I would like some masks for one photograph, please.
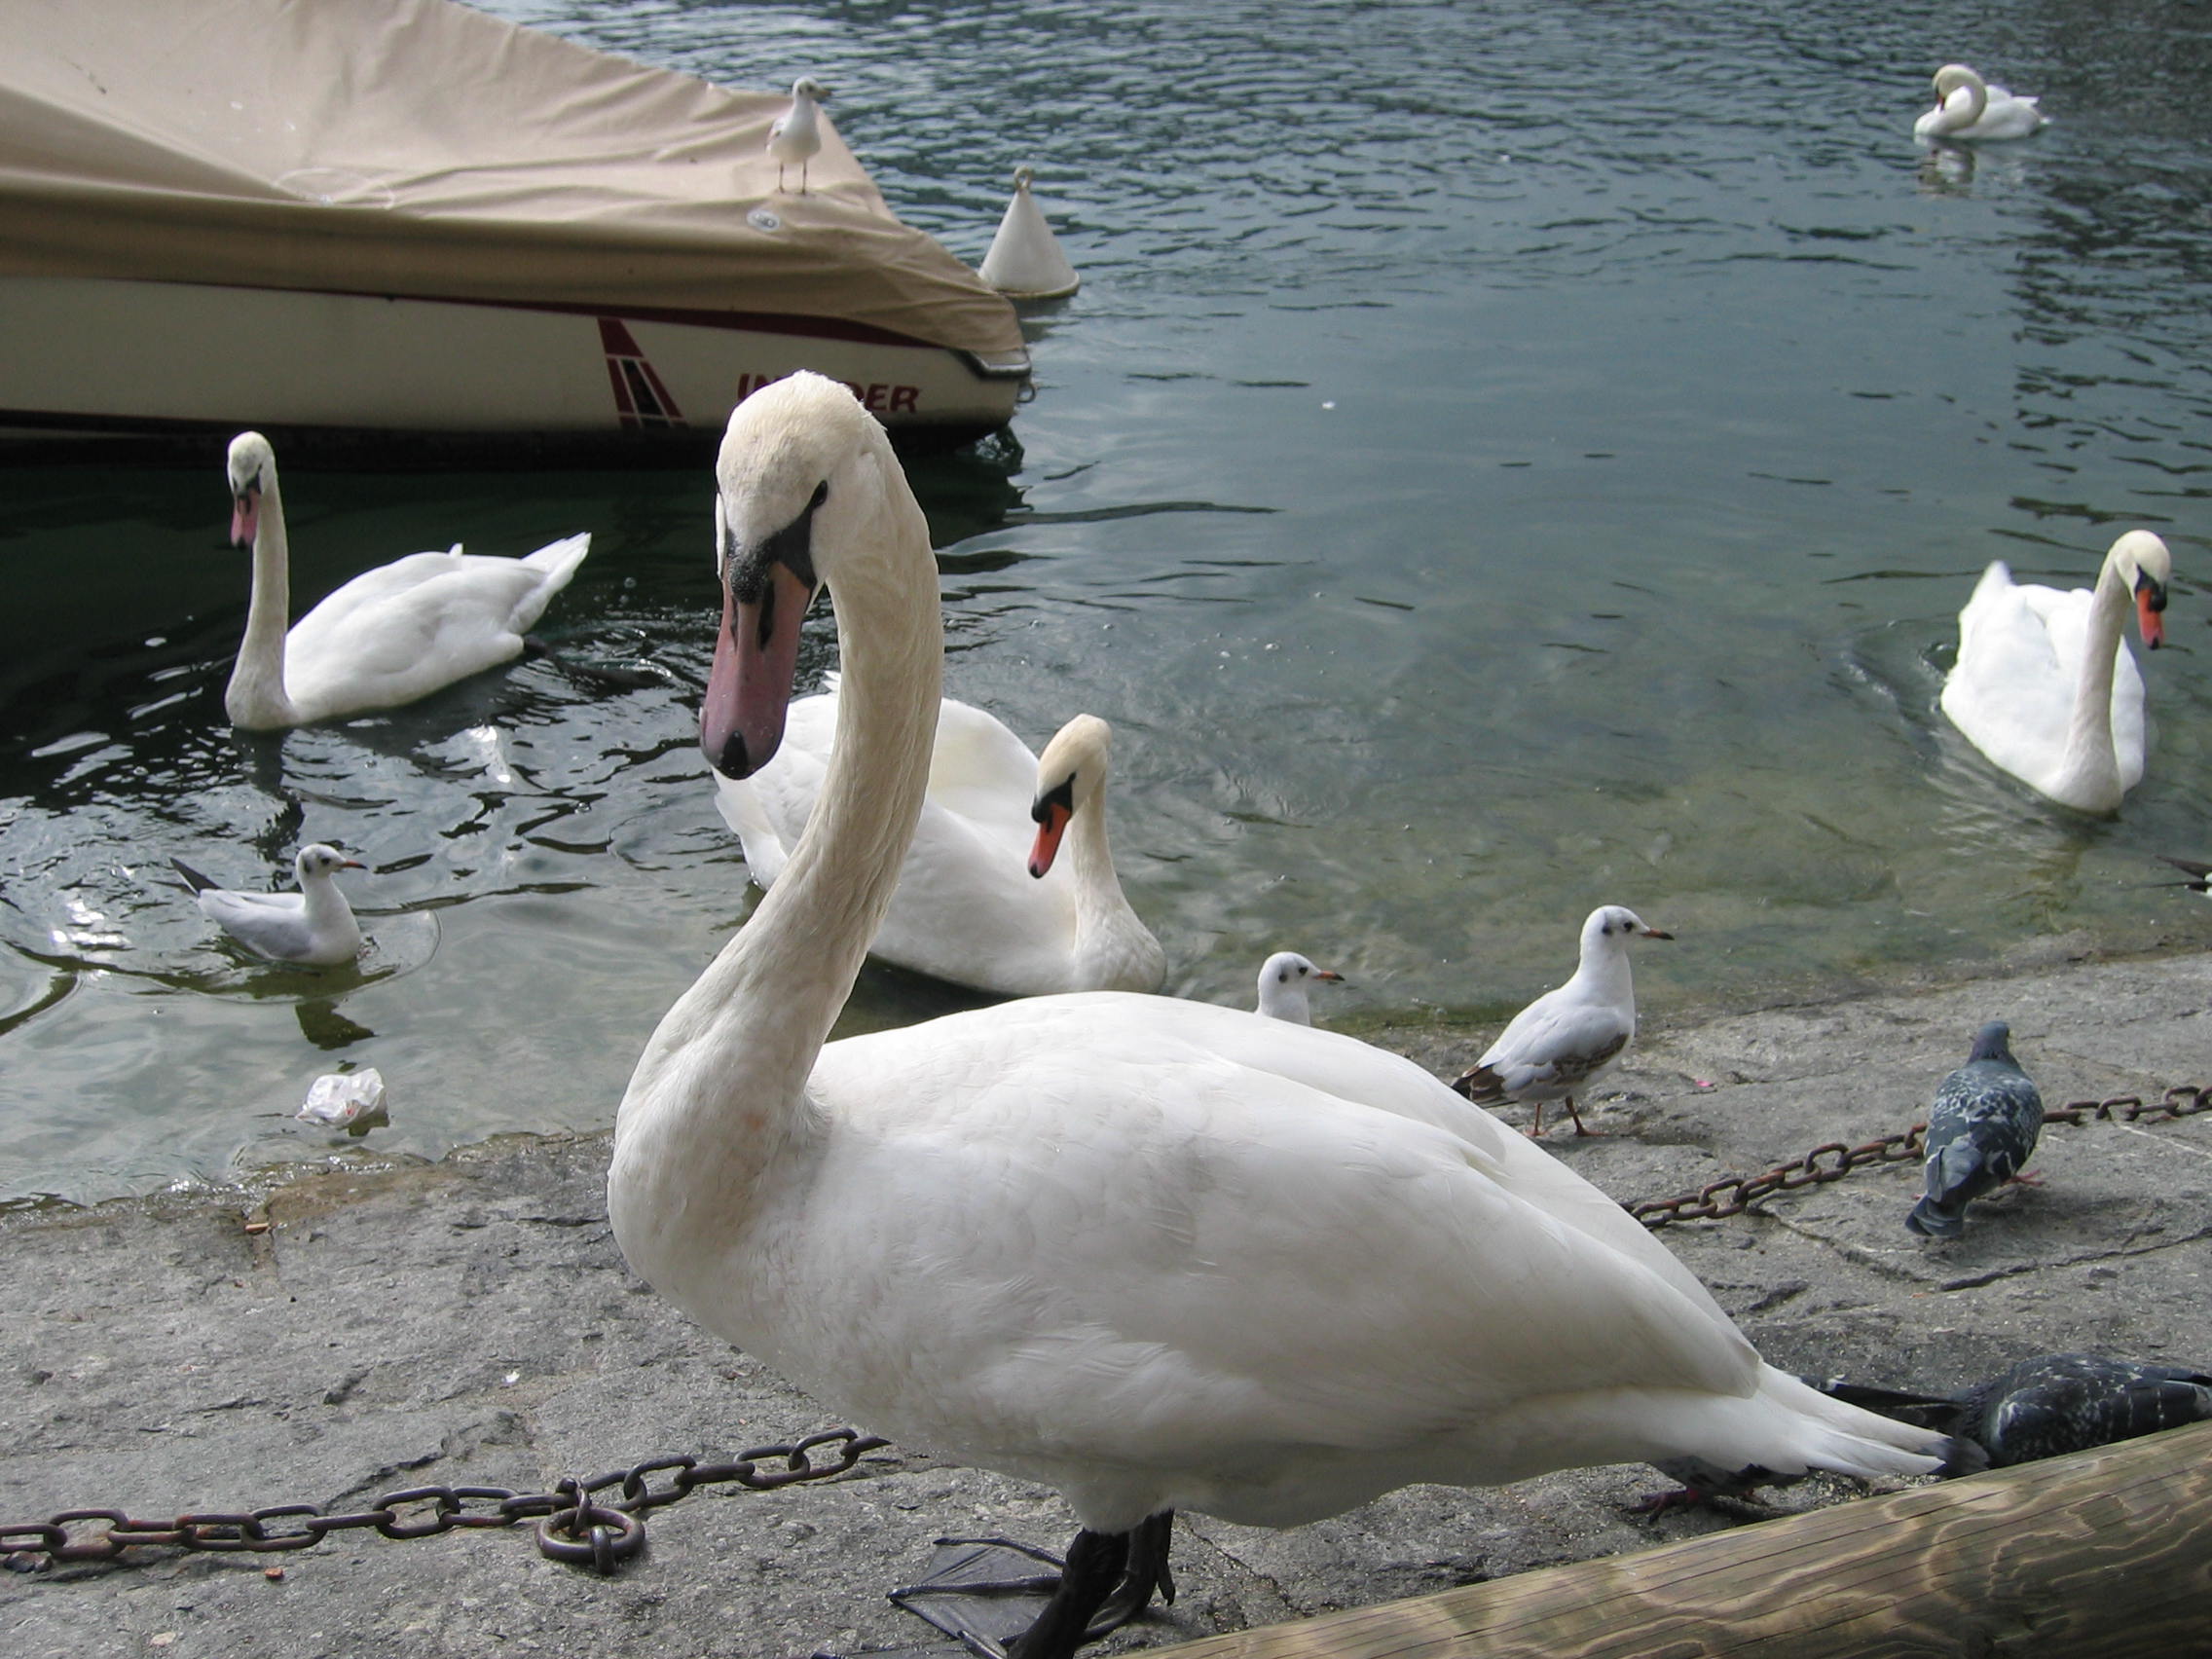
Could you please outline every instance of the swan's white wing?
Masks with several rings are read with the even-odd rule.
[[[553,544],[527,560],[450,553],[418,553],[357,576],[320,602],[291,628],[285,644],[286,690],[306,719],[402,704],[520,654],[523,630],[535,622],[588,550],[588,536]]]
[[[2047,617],[2065,608],[2071,596],[2046,587],[2014,584],[2002,561],[1990,565],[1960,616],[1960,648],[1942,690],[1941,706],[1954,724],[1998,766],[2033,784],[2054,773],[2063,756],[2073,701],[2073,682],[2063,666]],[[2080,595],[2085,611],[2088,595]]]
[[[1601,1393],[1685,1390],[1748,1395],[1757,1387],[1757,1359],[1698,1282],[1614,1202],[1409,1062],[1346,1038],[1204,1005],[1107,993],[1033,1000],[829,1046],[811,1086],[837,1124],[807,1204],[805,1286],[840,1284],[871,1311],[866,1333],[820,1332],[822,1351],[770,1356],[870,1421],[914,1423],[926,1444],[1063,1446],[1074,1459],[1130,1456],[1203,1467],[1299,1445],[1386,1454],[1419,1442],[1441,1459],[1439,1478],[1502,1479],[1558,1462],[1545,1416]],[[827,1228],[820,1205],[842,1203],[854,1213]],[[1489,1439],[1489,1425],[1518,1414],[1524,1427]]]

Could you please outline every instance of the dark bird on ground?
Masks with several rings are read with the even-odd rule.
[[[1915,1233],[1939,1239],[1961,1235],[1969,1201],[2018,1176],[2037,1143],[2044,1112],[2040,1094],[2009,1051],[2009,1025],[1993,1020],[1980,1028],[1967,1062],[1946,1077],[1936,1091],[1926,1133],[1925,1194],[1906,1218],[1906,1226]]]

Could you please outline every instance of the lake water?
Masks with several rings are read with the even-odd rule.
[[[1079,708],[1116,723],[1113,831],[1126,888],[1168,949],[1174,993],[1243,1003],[1265,953],[1293,946],[1348,976],[1324,1019],[1460,1017],[1483,1030],[1567,973],[1586,910],[1619,901],[1679,936],[1638,958],[1646,1007],[1738,1002],[1990,962],[2040,940],[2126,947],[2202,939],[2212,912],[2157,881],[2157,852],[2209,854],[2212,569],[2212,41],[2192,5],[1582,4],[694,5],[501,2],[503,16],[737,87],[824,79],[836,124],[901,213],[976,262],[1024,161],[1086,286],[1031,321],[1037,392],[1001,439],[910,468],[943,554],[953,693],[996,711],[1034,744]],[[247,588],[214,446],[196,469],[11,468],[0,562],[0,1197],[89,1199],[329,1154],[345,1140],[290,1120],[313,1078],[351,1063],[385,1073],[393,1116],[369,1150],[424,1157],[505,1130],[607,1125],[645,1034],[754,902],[693,741],[714,611],[707,472],[344,475],[286,469],[298,600],[416,546],[517,552],[584,527],[594,553],[543,627],[560,650],[387,716],[268,738],[233,733],[220,705]],[[1992,557],[2036,579],[2085,586],[2115,534],[2157,528],[2178,561],[2166,649],[2146,661],[2157,728],[2149,777],[2109,823],[2051,809],[1991,770],[1935,711],[1960,606]],[[336,840],[373,867],[344,878],[375,940],[358,972],[310,975],[246,966],[167,877],[175,855],[237,886],[274,885],[312,839]],[[1909,136],[1935,66],[1956,57],[2043,99],[2056,124],[2024,144],[1929,153]],[[870,970],[848,1027],[903,1021],[962,1001],[921,980]]]

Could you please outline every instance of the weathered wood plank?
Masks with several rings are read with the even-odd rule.
[[[1173,1648],[1178,1659],[1891,1659],[1975,1656],[2155,1659],[2212,1652],[2212,1422],[2078,1455],[1845,1504],[1635,1554],[1594,1560],[1423,1597],[1207,1639]]]

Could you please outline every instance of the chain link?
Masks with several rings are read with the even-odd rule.
[[[1826,1142],[1797,1160],[1756,1176],[1728,1176],[1688,1194],[1625,1203],[1630,1214],[1652,1229],[1679,1221],[1720,1219],[1744,1213],[1771,1194],[1837,1181],[1864,1165],[1916,1160],[1924,1154],[1925,1122],[1901,1132],[1855,1147]],[[2046,1109],[2042,1124],[2080,1126],[2097,1120],[2133,1123],[2145,1117],[2167,1123],[2212,1109],[2212,1089],[2184,1084],[2168,1088],[2159,1101],[2150,1102],[2131,1094]]]
[[[163,1547],[197,1552],[276,1552],[313,1548],[333,1532],[371,1530],[391,1540],[429,1537],[459,1529],[497,1529],[535,1520],[538,1549],[549,1558],[608,1572],[645,1543],[643,1514],[712,1485],[733,1484],[752,1491],[767,1491],[846,1474],[865,1454],[890,1444],[884,1438],[836,1427],[790,1444],[752,1449],[725,1462],[706,1462],[688,1456],[658,1457],[586,1481],[563,1479],[548,1493],[520,1493],[490,1486],[424,1486],[388,1493],[364,1511],[333,1514],[307,1502],[238,1512],[188,1513],[166,1525],[132,1519],[120,1510],[89,1508],[65,1510],[43,1521],[0,1526],[0,1555],[20,1570],[43,1570],[57,1563],[119,1562],[130,1548]],[[817,1465],[813,1453],[834,1446],[830,1460]],[[592,1500],[612,1487],[620,1490],[607,1503]],[[674,1473],[659,1489],[650,1485],[653,1476]]]

